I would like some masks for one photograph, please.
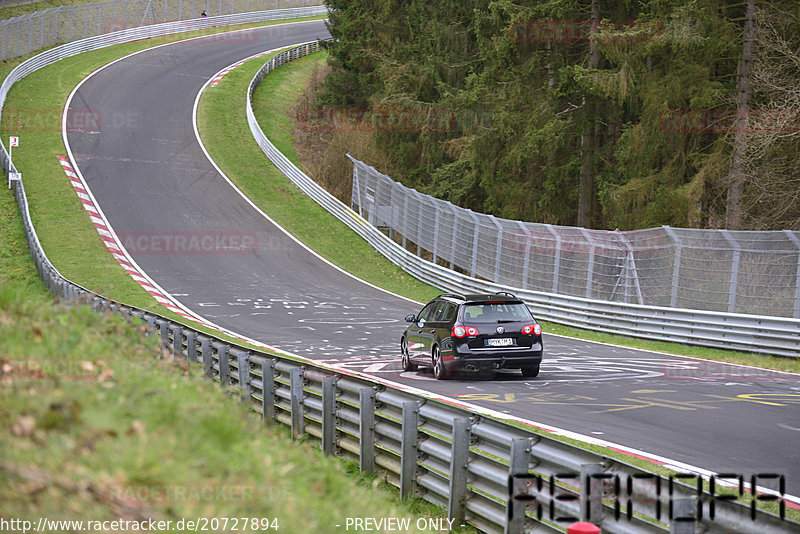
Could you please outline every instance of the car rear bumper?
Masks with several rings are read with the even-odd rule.
[[[470,350],[467,346],[457,347],[452,358],[445,358],[444,362],[448,370],[459,371],[457,370],[476,371],[494,369],[518,369],[539,366],[542,360],[543,351],[541,343],[537,343],[529,348],[519,348],[488,351],[482,351]]]

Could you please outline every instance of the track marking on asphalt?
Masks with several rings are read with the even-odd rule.
[[[621,400],[637,403],[639,404],[589,412],[590,413],[603,413],[655,407],[675,409],[681,411],[693,411],[699,408],[710,409],[719,409],[718,407],[701,405],[702,401],[673,401],[662,399],[629,398],[623,397]]]
[[[746,394],[735,397],[729,397],[714,395],[705,395],[719,400],[675,400],[658,398],[638,397],[620,397],[618,401],[626,401],[626,403],[613,403],[603,402],[597,397],[556,393],[551,391],[521,395],[510,393],[503,394],[485,393],[470,393],[453,395],[452,397],[467,401],[481,401],[502,404],[511,404],[521,402],[527,402],[539,405],[559,405],[580,406],[604,408],[600,410],[595,410],[587,413],[604,413],[649,408],[664,408],[682,411],[711,410],[721,408],[715,403],[736,402],[752,402],[774,406],[784,407],[788,404],[769,402],[750,397],[766,396],[789,397],[792,404],[800,402],[800,395],[788,394]]]
[[[738,395],[735,397],[731,397],[707,394],[705,396],[718,398],[730,401],[751,402],[759,404],[784,407],[788,405],[783,403],[773,402],[769,402],[755,397],[761,396],[770,396],[791,397],[792,399],[785,402],[794,403],[800,403],[800,395],[792,394],[746,394]]]

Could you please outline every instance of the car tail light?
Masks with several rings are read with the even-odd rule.
[[[536,335],[541,335],[542,330],[540,325],[537,323],[526,325],[522,327],[522,334],[531,335],[531,334]]]
[[[466,336],[475,336],[480,335],[478,331],[475,327],[455,326],[451,328],[451,337],[462,338]]]

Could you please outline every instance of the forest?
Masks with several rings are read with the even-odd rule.
[[[408,186],[473,210],[506,218],[590,228],[627,230],[660,226],[746,230],[800,229],[800,6],[795,0],[329,0],[330,63],[304,116],[335,123],[327,139]],[[345,147],[355,131],[360,139]]]

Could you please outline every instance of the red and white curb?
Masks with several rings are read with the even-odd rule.
[[[173,312],[191,321],[213,330],[266,349],[276,350],[268,345],[241,337],[202,320],[188,313],[176,304],[159,288],[155,287],[129,258],[114,232],[112,232],[103,215],[95,204],[93,197],[89,194],[88,189],[73,168],[68,158],[62,155],[56,155],[78,197],[101,238],[111,254],[129,275],[158,302]]]

